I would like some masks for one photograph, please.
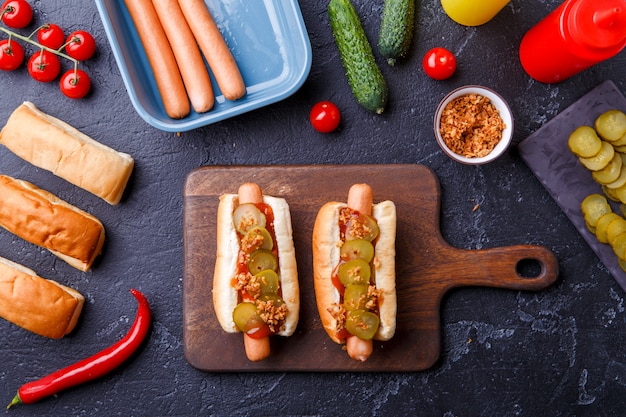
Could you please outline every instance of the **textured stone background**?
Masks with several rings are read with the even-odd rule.
[[[123,203],[114,207],[26,163],[0,147],[0,172],[33,182],[101,218],[109,233],[104,252],[90,273],[76,271],[46,252],[0,230],[0,256],[22,263],[46,277],[71,285],[86,295],[86,304],[80,324],[72,335],[61,340],[47,340],[0,321],[0,396],[8,404],[18,386],[89,355],[116,341],[126,332],[135,314],[135,301],[127,290],[134,286],[149,296],[155,321],[146,344],[134,359],[106,377],[33,405],[16,407],[6,414],[47,416],[250,415],[414,415],[452,417],[475,416],[603,416],[624,415],[626,382],[624,293],[517,154],[515,147],[493,164],[472,168],[452,162],[437,148],[431,128],[435,106],[448,91],[463,84],[481,84],[494,88],[508,100],[515,117],[514,143],[518,143],[602,81],[613,80],[621,91],[626,93],[626,57],[625,53],[557,85],[533,82],[520,67],[517,52],[523,33],[561,3],[556,0],[511,1],[488,25],[469,29],[453,23],[444,13],[438,0],[418,0],[417,25],[410,58],[393,68],[380,64],[390,87],[390,104],[384,116],[371,115],[357,106],[347,86],[328,24],[325,0],[300,1],[313,53],[311,73],[300,90],[282,102],[220,123],[178,135],[159,131],[146,124],[132,108],[94,3],[76,0],[33,2],[37,22],[56,22],[68,31],[84,27],[93,33],[99,46],[97,56],[84,64],[94,83],[93,94],[81,101],[65,100],[55,85],[41,84],[30,79],[25,69],[0,75],[0,123],[25,99],[110,146],[135,156],[136,168]],[[184,360],[182,342],[182,187],[187,173],[203,165],[242,164],[315,164],[418,163],[432,168],[438,176],[442,187],[441,229],[445,238],[454,246],[473,249],[529,243],[548,246],[559,258],[561,273],[557,284],[540,294],[482,288],[464,288],[449,293],[442,303],[443,349],[441,361],[429,371],[414,373],[342,374],[304,373],[252,374],[205,374],[194,369]],[[421,69],[421,57],[433,46],[445,46],[456,54],[459,64],[455,77],[441,83],[427,78]],[[338,132],[324,136],[313,131],[308,122],[309,107],[323,98],[333,100],[342,110],[343,122]],[[354,0],[371,41],[377,37],[383,0]]]

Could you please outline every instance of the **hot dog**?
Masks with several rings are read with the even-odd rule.
[[[188,115],[190,111],[189,100],[173,53],[153,5],[150,0],[125,0],[126,6],[138,33],[154,75],[158,90],[162,99],[166,114],[173,119],[179,119]]]
[[[332,340],[339,344],[345,343],[347,352],[352,359],[366,361],[373,351],[372,339],[383,341],[391,339],[395,333],[396,323],[395,256],[396,214],[395,204],[388,200],[373,205],[373,190],[368,184],[355,184],[350,188],[347,203],[335,202],[326,203],[319,211],[314,226],[312,239],[314,282],[317,307],[324,329]]]
[[[217,216],[217,247],[213,283],[213,304],[218,321],[224,330],[230,333],[243,332],[246,355],[250,361],[264,360],[270,353],[269,336],[273,334],[284,336],[291,336],[296,328],[299,316],[300,297],[289,207],[284,199],[265,195],[256,183],[245,183],[240,186],[237,194],[225,194],[220,197]]]
[[[242,97],[246,94],[246,87],[236,62],[230,50],[203,0],[178,0],[184,15],[195,37],[197,42],[205,57],[222,93],[227,100],[236,100]]]
[[[214,106],[214,96],[208,71],[194,37],[185,19],[177,0],[152,0],[158,16],[173,51],[188,96],[195,111],[201,113],[209,111]]]

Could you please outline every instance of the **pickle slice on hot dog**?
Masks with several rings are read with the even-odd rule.
[[[213,301],[217,319],[224,330],[229,333],[244,332],[244,344],[248,358],[252,361],[264,360],[270,353],[269,335],[291,336],[294,332],[299,318],[299,287],[289,207],[285,199],[264,195],[256,183],[244,183],[237,194],[226,194],[221,196],[217,216],[217,248],[213,284]]]
[[[395,334],[397,306],[395,284],[395,255],[396,213],[395,204],[388,200],[373,204],[373,191],[368,184],[355,184],[349,190],[347,203],[328,202],[319,210],[314,226],[312,240],[314,283],[317,306],[322,324],[329,337],[338,344],[346,343],[346,350],[353,359],[364,361],[373,353],[372,340],[387,341]]]

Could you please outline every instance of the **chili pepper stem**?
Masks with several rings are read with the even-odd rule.
[[[16,394],[12,401],[11,402],[7,407],[7,411],[8,410],[15,405],[20,404],[21,402],[19,395]]]

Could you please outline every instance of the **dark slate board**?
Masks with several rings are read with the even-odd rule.
[[[595,236],[587,229],[580,207],[581,201],[589,194],[602,192],[601,186],[593,180],[590,172],[582,166],[575,155],[569,151],[567,143],[569,136],[573,130],[582,125],[593,126],[596,118],[605,111],[612,109],[626,110],[626,99],[612,81],[605,81],[582,97],[519,144],[518,149],[521,157],[544,186],[604,264],[621,287],[626,291],[626,273],[620,267],[615,254],[609,245],[598,242]],[[619,205],[612,203],[615,212]]]

